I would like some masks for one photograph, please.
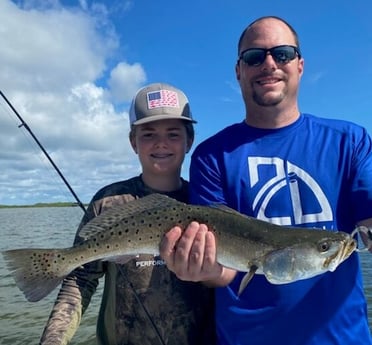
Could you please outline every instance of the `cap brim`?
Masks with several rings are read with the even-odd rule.
[[[180,116],[173,116],[168,114],[164,114],[162,115],[155,115],[147,117],[145,117],[136,121],[131,124],[134,125],[138,125],[151,122],[162,120],[175,119],[182,120],[194,123],[196,123],[198,122],[188,117]]]

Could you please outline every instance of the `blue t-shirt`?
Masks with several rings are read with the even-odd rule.
[[[252,128],[244,122],[230,126],[200,144],[193,153],[190,171],[191,202],[197,204],[223,203],[245,214],[280,225],[323,228],[332,231],[340,230],[350,232],[354,229],[357,222],[372,217],[372,142],[365,129],[349,122],[319,118],[306,114],[302,114],[296,122],[286,127],[272,130]],[[300,345],[367,345],[372,343],[367,314],[367,309],[358,254],[354,253],[334,271],[309,279],[282,285],[271,285],[263,275],[256,275],[238,298],[237,292],[244,273],[239,273],[229,286],[216,289],[216,321],[219,344],[269,345],[273,344]]]

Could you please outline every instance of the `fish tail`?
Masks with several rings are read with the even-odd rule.
[[[6,265],[11,272],[18,288],[23,292],[28,301],[33,302],[39,301],[46,296],[59,285],[68,272],[61,267],[60,263],[62,250],[34,249],[16,249],[2,252]]]

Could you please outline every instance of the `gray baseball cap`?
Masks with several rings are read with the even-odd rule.
[[[169,119],[179,119],[197,123],[192,118],[189,102],[185,94],[180,90],[166,83],[154,83],[139,89],[132,101],[129,113],[130,121],[130,125],[137,125],[158,120]]]

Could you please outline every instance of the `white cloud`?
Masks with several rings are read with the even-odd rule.
[[[127,102],[146,79],[146,73],[140,64],[120,63],[110,72],[106,62],[113,59],[119,40],[109,20],[104,6],[95,6],[90,10],[86,1],[80,1],[80,8],[68,9],[59,5],[58,1],[24,1],[21,7],[8,0],[0,0],[0,39],[2,46],[0,53],[0,88],[32,130],[75,190],[82,201],[89,201],[95,191],[106,184],[137,174],[139,170],[137,159],[131,149],[128,140],[129,125],[127,111],[118,111],[111,99]],[[18,129],[19,121],[4,101],[0,98],[0,162],[2,170],[0,177],[0,204],[26,203],[73,200],[67,189],[25,129]],[[110,76],[109,89],[105,85],[106,76]]]
[[[112,95],[115,101],[118,102],[128,101],[132,98],[136,91],[146,80],[146,75],[141,65],[137,63],[130,65],[124,62],[121,62],[111,71],[110,76],[108,83]],[[127,82],[130,81],[130,83]]]
[[[326,74],[326,72],[324,71],[319,71],[317,72],[313,72],[313,73],[308,75],[307,77],[307,81],[311,84],[316,84],[320,81],[323,80]]]

